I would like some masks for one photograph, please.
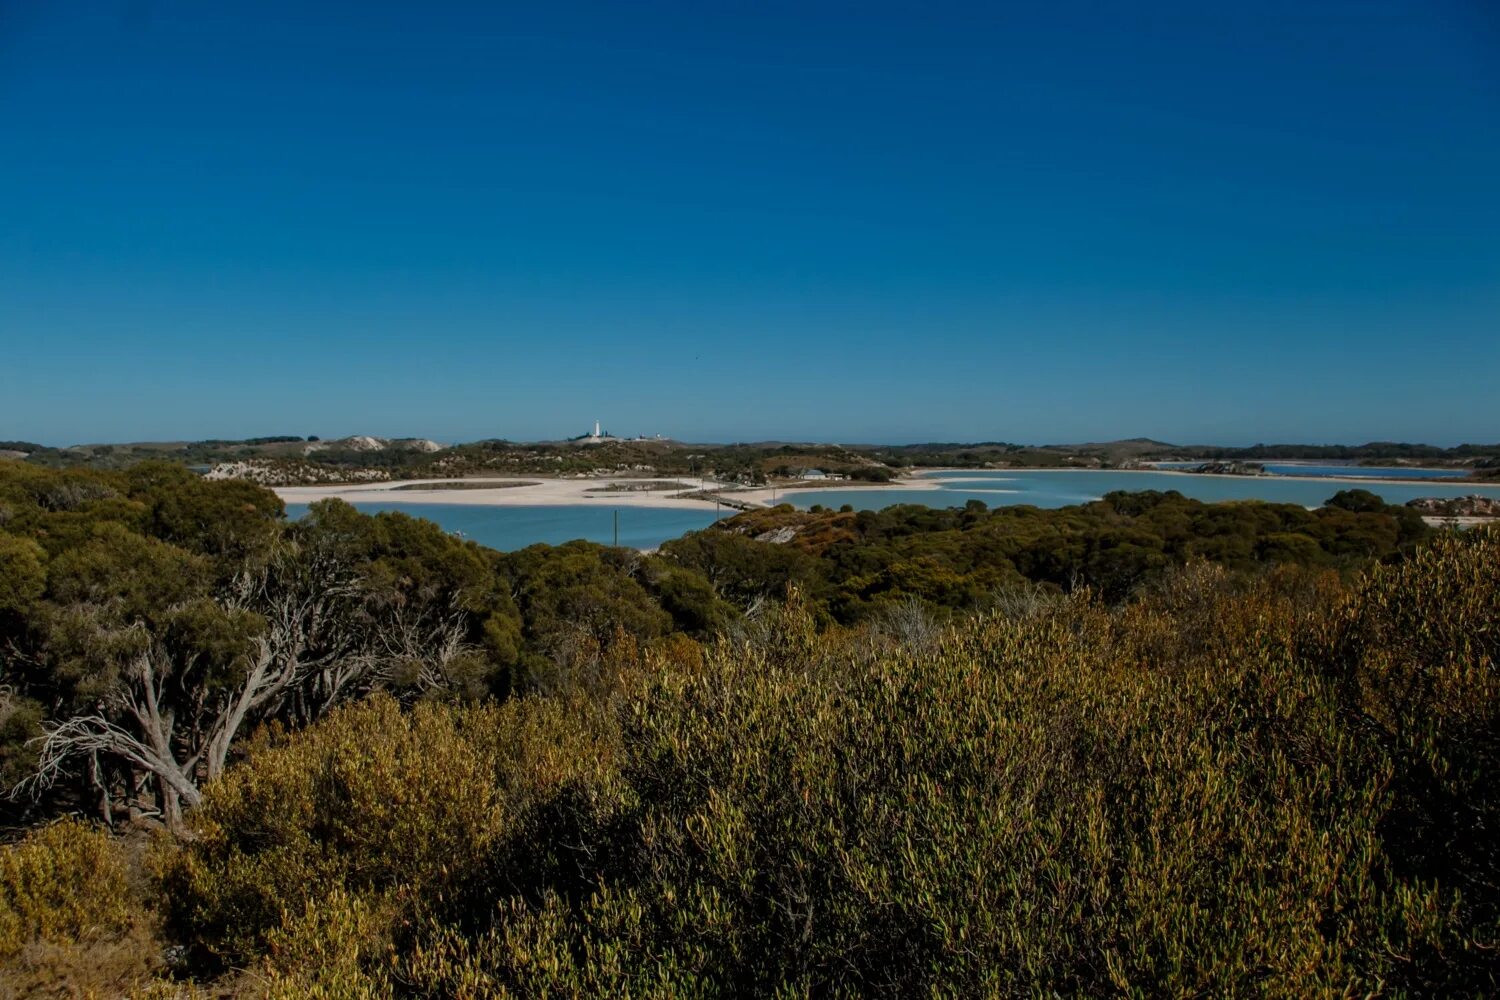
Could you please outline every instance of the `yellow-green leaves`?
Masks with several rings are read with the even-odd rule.
[[[1380,571],[1345,594],[1335,573],[1283,570],[1249,579],[1197,564],[1119,609],[1080,594],[951,624],[904,646],[884,632],[819,628],[797,600],[708,645],[621,642],[587,690],[478,708],[359,705],[252,757],[209,794],[176,891],[206,944],[266,962],[283,995],[561,996],[836,996],[1465,994],[1491,992],[1496,924],[1493,769],[1496,741],[1497,539],[1480,534],[1440,542],[1411,564]]]

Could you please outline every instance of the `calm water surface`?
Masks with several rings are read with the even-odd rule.
[[[797,490],[787,492],[786,500],[803,509],[818,503],[832,508],[848,504],[858,509],[879,509],[890,505],[908,503],[939,507],[960,506],[970,500],[979,500],[990,506],[1024,504],[1053,508],[1088,502],[1112,491],[1173,490],[1200,501],[1259,500],[1318,507],[1341,489],[1354,488],[1354,484],[1259,477],[1188,475],[1166,472],[1024,470],[928,473],[922,477],[938,482],[937,490],[863,489]],[[1403,504],[1414,498],[1434,496],[1449,497],[1479,494],[1500,498],[1500,485],[1481,486],[1470,483],[1411,482],[1405,483],[1372,482],[1357,484],[1392,504]]]
[[[365,513],[392,511],[433,521],[450,532],[461,531],[466,538],[501,551],[513,551],[537,543],[558,544],[578,538],[609,545],[613,540],[613,508],[600,506],[471,506],[447,504],[360,502],[353,505]],[[639,549],[653,548],[670,539],[713,524],[716,514],[712,511],[629,507],[619,509],[619,545]],[[307,504],[287,504],[288,516],[296,520],[306,513]]]
[[[1355,485],[1298,478],[1283,478],[1187,475],[1164,472],[1011,470],[930,473],[923,476],[936,482],[938,489],[813,489],[788,491],[782,499],[804,509],[816,504],[872,509],[907,503],[938,507],[959,506],[976,499],[990,506],[1025,504],[1053,508],[1094,501],[1110,491],[1173,490],[1202,501],[1261,500],[1318,507],[1338,491]],[[609,545],[613,538],[613,508],[605,506],[501,507],[390,502],[362,502],[354,505],[365,512],[396,511],[434,521],[446,530],[506,552],[538,543],[558,544],[578,538]],[[715,522],[713,511],[646,508],[619,508],[619,544],[644,550]],[[1425,496],[1461,496],[1475,493],[1500,498],[1500,485],[1430,482],[1372,482],[1358,484],[1394,504]],[[288,504],[288,516],[296,518],[306,514],[306,505]]]
[[[1394,466],[1387,467],[1289,462],[1267,462],[1262,464],[1267,471],[1276,475],[1363,478],[1439,479],[1466,480],[1468,471],[1461,469],[1419,468]],[[1196,467],[1203,462],[1173,462],[1153,463],[1158,467],[1166,469]]]

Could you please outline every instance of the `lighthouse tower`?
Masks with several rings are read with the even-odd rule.
[[[601,427],[600,422],[596,420],[592,436],[597,439],[601,437]]]

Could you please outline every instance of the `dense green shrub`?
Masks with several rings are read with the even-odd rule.
[[[1187,562],[1209,560],[1239,571],[1258,572],[1281,564],[1354,570],[1370,562],[1398,557],[1430,533],[1417,511],[1385,505],[1371,493],[1342,491],[1323,508],[1310,510],[1295,505],[1254,502],[1207,504],[1167,491],[1113,492],[1098,501],[1054,510],[1012,505],[989,510],[976,500],[959,509],[900,504],[880,511],[799,511],[787,506],[744,513],[713,528],[662,545],[663,556],[707,578],[725,600],[746,607],[769,596],[779,599],[788,583],[800,586],[819,610],[844,625],[879,617],[912,598],[942,611],[970,613],[990,609],[998,595],[1030,582],[1064,590],[1085,586],[1111,602],[1123,601]]]
[[[110,473],[8,466],[0,467],[0,768],[11,781],[44,763],[33,737],[71,719],[78,753],[56,759],[52,798],[6,810],[79,808],[133,826],[186,781],[183,843],[166,847],[145,900],[131,893],[123,845],[72,821],[0,850],[0,992],[191,993],[192,986],[144,980],[169,954],[178,977],[222,976],[215,989],[275,997],[577,995],[1492,994],[1500,977],[1500,806],[1493,777],[1500,762],[1500,534],[1430,534],[1417,517],[1350,490],[1321,510],[1257,503],[1204,505],[1169,493],[1117,494],[1072,509],[759,511],[645,554],[580,543],[501,554],[456,540],[431,523],[327,502],[293,525],[269,492],[150,464]],[[274,637],[287,684],[268,689],[262,659]],[[216,730],[245,691],[253,710]]]
[[[222,962],[245,963],[263,946],[265,935],[341,887],[358,894],[395,894],[416,907],[440,907],[483,873],[503,840],[523,830],[540,802],[549,802],[559,789],[586,782],[594,795],[604,794],[609,780],[599,775],[610,753],[585,723],[587,711],[559,700],[522,699],[497,706],[454,708],[426,703],[406,712],[391,698],[378,697],[339,713],[328,722],[289,739],[268,733],[250,752],[254,764],[231,771],[194,816],[195,839],[168,869],[165,884],[174,926],[184,940]]]
[[[162,944],[154,933],[154,922],[137,890],[123,843],[99,830],[73,820],[64,820],[30,831],[22,840],[0,847],[0,997],[62,996],[87,997],[138,995],[162,961]]]
[[[37,829],[17,843],[0,848],[0,963],[17,955],[25,944],[36,938],[70,940],[122,934],[135,917],[125,861],[117,843],[103,833],[75,821],[65,820]]]
[[[1500,825],[1500,629],[1500,545],[1495,531],[1477,530],[1422,549],[1409,561],[1371,571],[1336,614],[1327,662],[1350,715],[1390,759],[1393,806],[1380,825],[1385,848],[1405,878],[1436,883],[1453,890],[1452,903],[1463,922],[1479,929],[1474,945],[1493,975],[1500,966],[1500,852],[1495,843]]]
[[[927,644],[901,644],[879,629],[821,631],[797,602],[704,651],[636,654],[625,640],[586,698],[536,697],[487,708],[426,707],[405,716],[388,701],[344,710],[297,738],[262,748],[209,794],[170,890],[202,945],[236,961],[262,960],[279,995],[973,995],[1063,993],[1332,995],[1492,993],[1497,986],[1493,816],[1500,537],[1482,532],[1440,539],[1419,557],[1344,587],[1336,574],[1288,568],[1250,578],[1195,564],[1118,608],[1081,593],[956,623]]]
[[[335,705],[381,690],[407,703],[433,699],[472,701],[537,688],[566,686],[587,673],[618,630],[645,642],[683,631],[702,636],[733,621],[737,614],[695,571],[636,553],[581,543],[503,554],[453,537],[434,523],[396,513],[367,515],[340,501],[319,502],[299,521],[287,522],[275,493],[246,482],[205,480],[174,464],[140,463],[124,471],[54,470],[0,462],[0,794],[34,778],[17,796],[0,795],[0,820],[29,823],[70,811],[85,811],[116,827],[154,814],[173,828],[257,725],[305,725]]]

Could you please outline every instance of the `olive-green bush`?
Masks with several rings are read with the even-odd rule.
[[[1289,568],[1249,580],[1201,563],[1169,577],[1128,605],[1112,608],[1082,593],[952,625],[927,644],[900,643],[876,629],[819,631],[795,600],[767,624],[699,650],[623,645],[589,691],[482,707],[424,706],[406,713],[387,699],[345,709],[301,735],[266,741],[209,793],[166,886],[180,927],[206,955],[262,968],[274,996],[695,996],[1123,994],[1319,996],[1492,994],[1500,984],[1494,842],[1500,607],[1500,534],[1479,532],[1437,539],[1416,557],[1345,586],[1335,573]]]
[[[65,820],[36,830],[17,843],[0,848],[0,960],[14,956],[32,938],[78,938],[93,934],[108,935],[122,932],[131,923],[132,913],[126,865],[117,845],[106,835],[77,821]]]
[[[119,995],[124,989],[143,983],[159,960],[160,944],[153,939],[148,917],[132,884],[129,865],[120,843],[99,830],[73,820],[64,820],[33,830],[17,842],[0,847],[0,997],[43,995],[88,996]]]

